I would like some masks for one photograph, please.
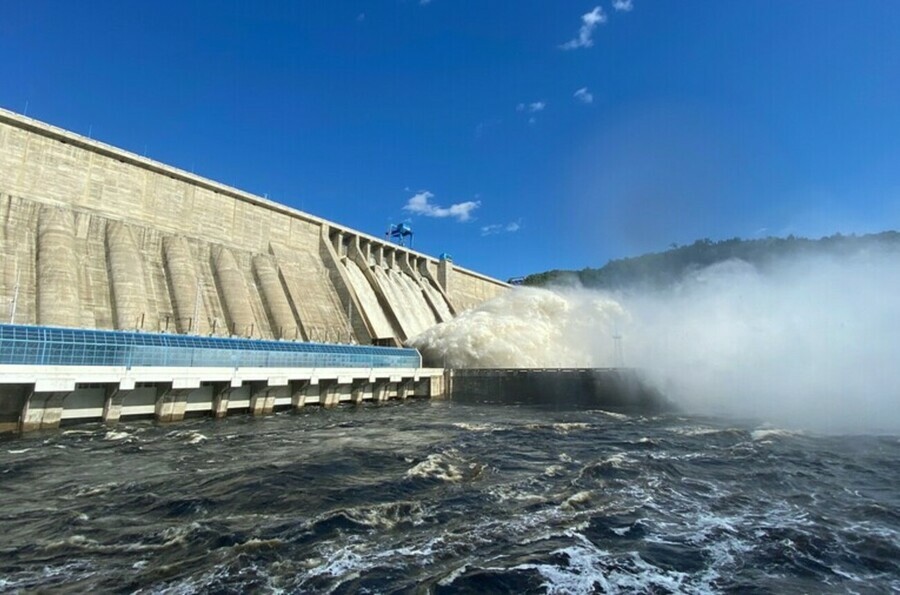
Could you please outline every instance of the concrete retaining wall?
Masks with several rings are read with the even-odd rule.
[[[616,412],[650,414],[671,410],[673,406],[658,390],[644,381],[638,371],[631,369],[469,369],[453,370],[450,375],[448,392],[452,401],[475,404],[502,404],[535,406],[561,410],[601,409]]]

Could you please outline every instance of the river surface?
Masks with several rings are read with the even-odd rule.
[[[181,593],[308,592],[554,593],[627,592],[881,593],[900,590],[900,439],[896,436],[825,436],[791,432],[754,423],[680,416],[630,417],[596,411],[565,411],[420,401],[282,413],[264,418],[196,419],[173,425],[133,422],[111,428],[90,424],[0,441],[0,591]]]

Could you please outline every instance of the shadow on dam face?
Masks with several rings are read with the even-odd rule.
[[[531,406],[555,410],[574,410],[597,409],[630,414],[654,414],[675,411],[675,407],[662,393],[645,381],[636,369],[577,368],[573,369],[456,369],[452,371],[449,394],[452,400],[459,403]]]

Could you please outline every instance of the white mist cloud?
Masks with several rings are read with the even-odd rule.
[[[420,191],[410,198],[403,209],[409,212],[429,217],[440,218],[454,218],[461,222],[470,221],[472,212],[480,206],[480,201],[467,201],[460,203],[453,204],[448,207],[442,207],[429,202],[435,195],[428,191]]]
[[[857,431],[869,429],[900,431],[900,369],[895,365],[900,349],[900,255],[895,252],[840,259],[807,257],[780,263],[765,274],[742,262],[728,262],[700,271],[678,287],[662,294],[645,294],[623,299],[634,323],[622,331],[629,364],[648,370],[663,388],[691,410],[764,419],[776,423],[827,431]]]
[[[606,23],[607,17],[600,6],[596,6],[595,8],[581,17],[582,24],[576,37],[559,46],[561,49],[570,50],[580,48],[587,48],[593,46],[593,33],[598,24]]]
[[[663,291],[639,291],[615,296],[581,289],[540,290],[529,288],[516,289],[445,324],[435,326],[413,340],[415,345],[453,366],[511,367],[610,366],[614,363],[613,334],[621,334],[626,366],[640,368],[662,391],[689,412],[762,420],[779,426],[829,432],[900,431],[900,251],[891,250],[846,257],[803,257],[777,263],[764,272],[736,260],[697,271],[677,286]]]
[[[633,0],[613,0],[612,7],[617,11],[623,11],[627,12],[633,10]]]

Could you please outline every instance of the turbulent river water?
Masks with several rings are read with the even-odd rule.
[[[298,592],[568,593],[573,592],[880,592],[900,590],[900,440],[897,436],[826,436],[791,432],[750,422],[671,415],[648,417],[577,411],[419,401],[332,409],[313,408],[256,419],[239,415],[220,421],[197,419],[171,426],[135,421],[113,428],[87,425],[0,441],[0,591],[187,593]]]

